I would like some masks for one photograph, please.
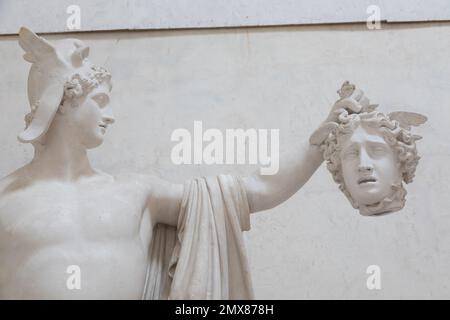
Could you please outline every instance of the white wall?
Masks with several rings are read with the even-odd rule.
[[[449,0],[286,0],[140,0],[0,0],[0,34],[16,34],[21,26],[25,25],[40,33],[69,32],[66,22],[72,14],[67,12],[68,6],[75,5],[79,6],[81,22],[79,31],[165,29],[234,27],[249,26],[299,25],[365,22],[375,12],[368,7],[375,5],[379,8],[380,20],[388,22],[428,21],[450,21],[450,5]]]
[[[391,25],[380,31],[369,31],[363,25],[220,30],[84,33],[76,36],[90,44],[93,61],[110,69],[114,79],[113,100],[117,121],[111,129],[104,145],[90,153],[95,166],[108,172],[131,171],[159,174],[172,181],[182,181],[197,175],[216,174],[222,172],[249,173],[253,168],[246,166],[174,166],[170,160],[170,133],[177,128],[192,128],[194,120],[203,120],[204,127],[227,128],[280,128],[280,150],[286,150],[308,137],[312,131],[325,117],[330,106],[337,97],[336,91],[344,80],[349,79],[365,90],[366,94],[385,111],[402,109],[424,113],[429,116],[429,123],[416,131],[425,137],[418,144],[422,157],[414,183],[408,186],[407,205],[401,212],[378,218],[360,217],[338,190],[327,170],[322,166],[303,189],[280,207],[252,216],[252,229],[248,234],[256,298],[450,298],[450,199],[448,195],[450,179],[450,109],[448,105],[450,100],[450,23]],[[26,81],[29,65],[23,60],[16,36],[2,36],[0,40],[0,59],[2,66],[0,77],[0,104],[3,115],[0,119],[0,177],[31,160],[31,147],[17,142],[16,135],[23,127],[23,116],[27,112]],[[366,287],[366,267],[373,264],[380,265],[382,273],[382,291],[369,291]],[[63,37],[54,35],[47,37],[53,40]]]

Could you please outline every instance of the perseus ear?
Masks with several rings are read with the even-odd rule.
[[[427,121],[427,117],[423,115],[418,113],[410,112],[399,111],[397,112],[393,112],[388,114],[388,116],[391,120],[395,120],[398,121],[401,127],[407,130],[411,130],[411,126],[418,126],[423,124]]]

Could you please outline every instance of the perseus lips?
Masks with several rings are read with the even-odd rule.
[[[363,177],[358,180],[358,184],[362,184],[367,183],[375,182],[377,181],[376,178],[372,177]]]

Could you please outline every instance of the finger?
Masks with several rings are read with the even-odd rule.
[[[340,109],[336,109],[333,113],[337,115],[339,115],[346,110],[343,108],[338,108]]]
[[[339,108],[332,111],[332,115],[328,118],[328,122],[339,122],[339,116],[343,113],[349,114],[348,113],[348,111],[344,108]]]
[[[350,97],[352,98],[358,102],[364,97],[364,93],[363,91],[359,89],[355,89],[355,90],[352,96]]]
[[[358,113],[360,112],[362,108],[360,104],[355,100],[352,98],[345,98],[347,99],[343,99],[337,102],[335,106],[338,108],[344,108],[344,109],[352,111],[354,113]]]
[[[370,102],[368,98],[364,96],[363,96],[361,100],[359,102],[360,105],[364,107],[368,107],[370,104]]]

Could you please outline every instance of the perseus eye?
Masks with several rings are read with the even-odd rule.
[[[97,104],[101,107],[105,107],[109,102],[109,96],[107,94],[103,93],[100,93],[93,96],[92,99],[97,102]]]

